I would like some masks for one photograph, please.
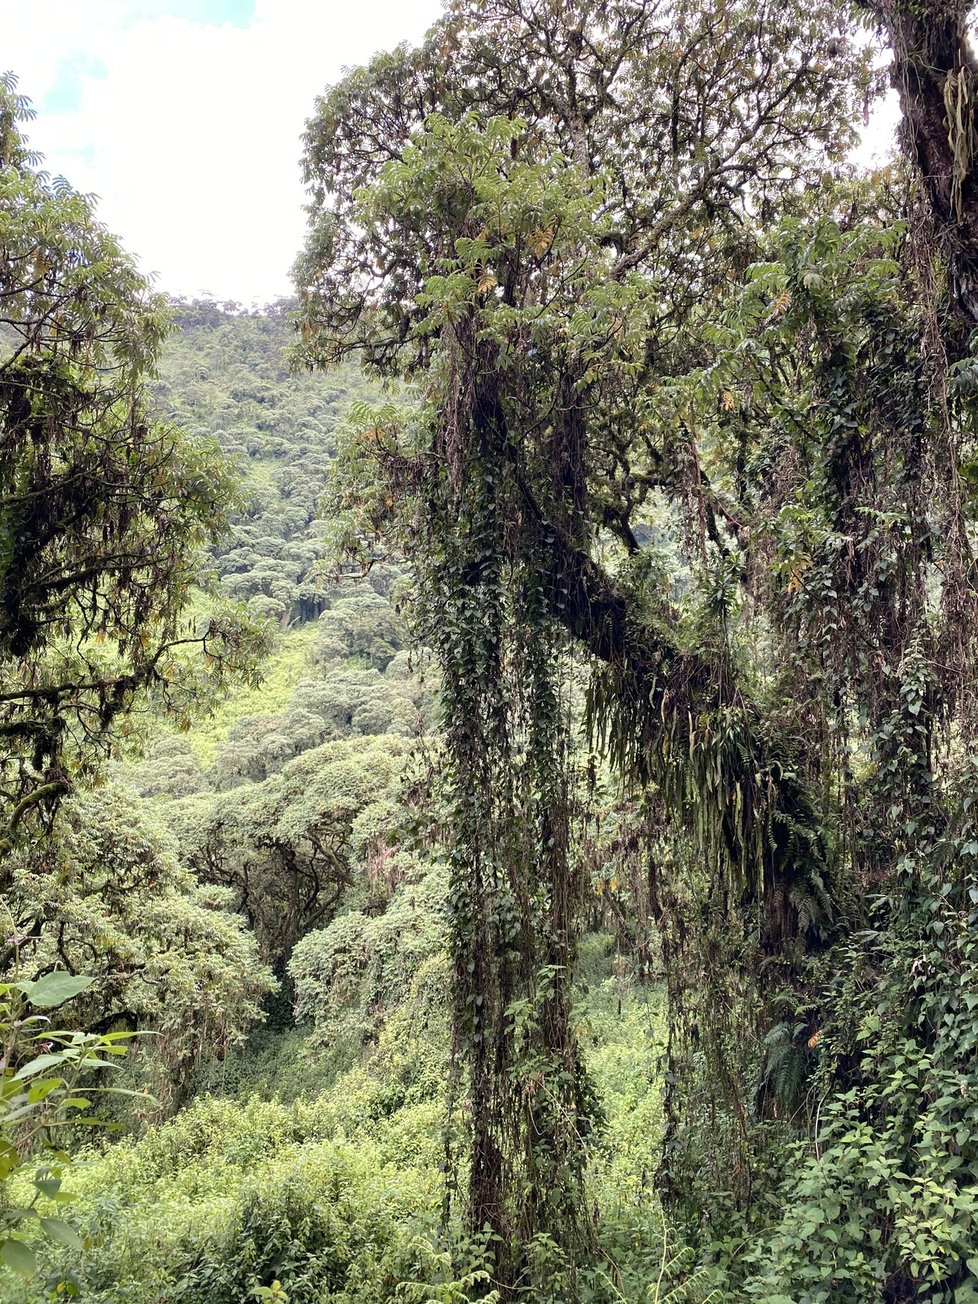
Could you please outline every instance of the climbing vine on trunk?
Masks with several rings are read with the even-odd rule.
[[[475,339],[470,320],[452,325],[451,387],[456,403],[433,428],[438,481],[427,485],[428,511],[418,552],[423,624],[442,670],[451,854],[451,931],[455,977],[455,1050],[464,1080],[470,1149],[468,1198],[473,1224],[498,1236],[498,1271],[505,1282],[520,1283],[529,1266],[523,1256],[536,1236],[550,1240],[560,1256],[547,1270],[570,1270],[588,1238],[582,1180],[590,1118],[587,1090],[570,1021],[570,982],[573,969],[577,887],[569,844],[567,719],[562,680],[565,639],[543,600],[549,560],[526,546],[509,438],[495,389],[495,345]]]

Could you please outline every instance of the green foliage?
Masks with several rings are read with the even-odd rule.
[[[974,1009],[978,1008],[978,897],[972,856],[964,850],[972,838],[970,795],[952,833],[939,840],[934,859],[953,858],[949,876],[928,869],[917,886],[907,882],[902,898],[878,900],[874,928],[854,937],[836,958],[839,986],[825,1002],[833,1017],[818,1038],[821,1080],[840,1074],[845,1088],[822,1103],[813,1153],[798,1147],[795,1174],[782,1188],[785,1215],[747,1260],[754,1270],[746,1288],[751,1298],[796,1300],[804,1304],[866,1304],[883,1298],[910,1298],[966,1304],[974,1295],[978,1256],[974,1233],[978,1196],[978,1125],[974,1102],[976,1089]]]
[[[43,975],[55,964],[67,966],[70,972],[88,971],[93,981],[71,1006],[77,1028],[139,1027],[156,1033],[143,1054],[155,1066],[153,1090],[166,1103],[182,1090],[200,1055],[222,1055],[259,1016],[259,1000],[275,986],[270,971],[259,962],[255,941],[231,911],[231,894],[225,889],[202,885],[176,861],[172,840],[126,788],[107,787],[66,801],[54,830],[12,859],[9,909],[33,923],[20,940],[17,957],[22,971]]]
[[[379,737],[370,742],[337,741],[300,753],[262,783],[245,784],[227,793],[197,796],[171,803],[166,815],[178,838],[181,858],[205,881],[232,890],[234,902],[255,931],[264,957],[283,965],[296,942],[311,929],[329,919],[355,877],[382,876],[389,857],[393,872],[398,864],[392,852],[400,816],[395,801],[409,745],[401,738]]]
[[[191,742],[185,737],[171,734],[149,745],[141,762],[130,767],[126,773],[126,780],[142,797],[180,797],[192,795],[206,789],[208,784]]]
[[[265,1057],[266,1080],[241,1082],[240,1088],[276,1092],[288,1086],[298,1054],[306,1060],[305,1094],[288,1105],[251,1095],[197,1099],[170,1120],[87,1158],[75,1171],[76,1217],[86,1245],[80,1256],[51,1246],[41,1249],[42,1263],[30,1304],[60,1279],[100,1304],[148,1304],[155,1299],[199,1299],[232,1304],[279,1281],[288,1298],[318,1302],[325,1295],[372,1304],[492,1299],[490,1244],[440,1224],[445,1116],[444,1087],[449,1050],[443,949],[412,965],[407,958],[444,944],[439,899],[443,892],[423,883],[394,893],[388,929],[376,934],[387,955],[383,966],[368,961],[358,980],[378,1006],[352,1067],[336,1063],[331,1029],[322,1023],[301,1051],[299,1032],[279,1033],[280,1053]],[[637,1001],[629,983],[608,976],[607,938],[588,942],[589,988],[574,1011],[608,1122],[592,1180],[605,1266],[583,1279],[588,1304],[645,1304],[649,1300],[706,1300],[706,1291],[696,1292],[689,1254],[666,1228],[649,1186],[648,1141],[660,1126],[660,1092],[652,1074],[663,1028],[657,998]],[[532,1252],[541,1278],[550,1270],[556,1290],[566,1268],[556,1247],[541,1238]],[[316,955],[314,934],[296,957]],[[326,1019],[334,1017],[328,1001],[321,1002]]]
[[[84,1244],[75,1226],[56,1215],[73,1197],[63,1187],[63,1177],[71,1162],[59,1141],[59,1133],[100,1123],[88,1095],[114,1093],[118,1088],[91,1085],[90,1079],[100,1071],[117,1067],[107,1056],[125,1055],[131,1033],[98,1034],[52,1030],[47,1012],[83,994],[95,980],[56,968],[37,979],[0,984],[0,1040],[3,1070],[0,1079],[0,1293],[9,1285],[9,1273],[29,1281],[37,1271],[37,1257],[33,1242],[39,1236],[79,1254]]]
[[[409,1007],[418,1019],[418,1036],[446,1048],[444,986],[448,978],[444,911],[447,885],[444,873],[434,870],[422,878],[404,852],[386,855],[381,871],[397,886],[384,912],[370,916],[353,910],[337,917],[326,929],[306,934],[293,951],[289,969],[295,991],[297,1018],[314,1023],[313,1044],[357,1048],[376,1039],[381,1023],[396,1009],[402,1018]]]
[[[334,431],[349,405],[371,391],[366,381],[351,367],[328,379],[290,374],[284,354],[293,337],[288,302],[273,304],[260,312],[244,313],[237,305],[177,300],[173,305],[177,328],[164,353],[152,396],[155,410],[195,434],[215,438],[243,481],[243,491],[228,532],[211,552],[221,591],[285,627],[314,619],[328,606],[330,589],[324,570],[326,524],[318,519],[318,502],[335,449]]]
[[[736,1235],[767,1235],[772,1192],[806,1170],[752,1287],[759,1296],[841,1300],[877,1287],[891,1299],[962,1290],[972,1192],[967,1127],[939,1163],[931,1110],[969,1075],[966,1037],[941,1049],[948,1077],[930,1078],[930,1055],[956,1021],[950,998],[925,1017],[909,977],[927,963],[926,991],[937,996],[939,963],[909,953],[930,913],[941,937],[961,934],[943,916],[964,853],[941,850],[939,832],[957,819],[952,777],[975,730],[973,561],[956,465],[974,450],[966,367],[949,391],[941,342],[946,313],[924,237],[900,222],[907,195],[831,170],[852,138],[856,95],[871,85],[865,53],[829,6],[680,4],[663,11],[636,4],[536,6],[455,2],[419,50],[403,49],[349,75],[322,99],[306,139],[313,222],[299,273],[306,359],[325,365],[356,355],[382,376],[427,376],[422,407],[359,410],[335,482],[342,540],[361,563],[398,541],[414,563],[424,630],[442,674],[456,1039],[468,1069],[470,1216],[508,1245],[518,1227],[522,1259],[499,1249],[504,1291],[543,1290],[542,1263],[564,1299],[579,1297],[592,1256],[578,1163],[593,1115],[580,1075],[568,999],[578,901],[573,821],[589,799],[573,785],[570,639],[599,663],[589,698],[590,739],[642,794],[621,851],[647,860],[636,906],[656,916],[670,999],[664,1185],[716,1253],[734,1255]],[[878,1019],[906,1033],[896,1050],[926,1082],[905,1110],[890,1099],[905,1064],[826,1048],[862,966],[867,933],[879,934]],[[807,1217],[825,1184],[840,1208],[874,1186],[884,1190],[859,1205],[879,1244],[854,1250],[829,1220]],[[678,586],[642,547],[649,539],[670,544]]]
[[[303,628],[289,632],[288,638],[279,638],[262,664],[261,685],[237,685],[205,719],[195,719],[188,741],[199,763],[206,771],[213,765],[222,745],[240,718],[260,713],[275,714],[286,709],[305,671],[312,640],[312,633]]]
[[[213,775],[217,788],[233,788],[245,781],[260,782],[281,771],[286,764],[307,751],[334,740],[385,735],[406,739],[423,732],[431,712],[429,692],[412,676],[385,675],[376,669],[347,668],[344,661],[323,664],[317,677],[302,676],[281,712],[238,716],[214,760]],[[319,653],[322,643],[316,642],[313,654]]]
[[[364,1302],[392,1298],[398,1280],[415,1275],[426,1261],[424,1226],[429,1225],[435,1200],[431,1179],[408,1167],[394,1168],[364,1136],[353,1142],[326,1139],[332,1122],[310,1111],[254,1102],[248,1106],[202,1102],[137,1144],[121,1143],[83,1171],[85,1228],[90,1247],[74,1271],[77,1289],[84,1300],[133,1304],[154,1298],[207,1300],[214,1304],[237,1304],[254,1289],[280,1280],[291,1301],[312,1304],[329,1292],[333,1298]]]
[[[98,1300],[532,1300],[588,1304],[758,1299],[780,1304],[976,1301],[976,835],[970,750],[978,733],[973,539],[974,365],[960,350],[948,376],[949,307],[975,316],[960,258],[944,286],[902,180],[855,181],[840,164],[871,81],[871,55],[837,5],[720,0],[538,4],[452,0],[428,39],[349,73],[320,100],[306,138],[312,225],[300,277],[300,362],[338,366],[332,380],[284,377],[285,312],[188,303],[156,389],[156,407],[192,428],[189,438],[150,425],[142,380],[160,345],[161,309],[80,198],[36,172],[15,125],[25,109],[8,87],[0,111],[9,277],[0,394],[8,452],[5,605],[8,848],[19,912],[12,945],[43,971],[99,965],[99,987],[76,994],[79,1027],[133,1015],[157,1025],[180,1090],[209,1087],[233,1098],[195,1100],[169,1124],[94,1157],[85,1177],[85,1258],[72,1267],[49,1246],[50,1289]],[[276,624],[285,631],[264,694],[240,695],[186,747],[159,731],[135,778],[179,835],[179,865],[144,821],[127,837],[119,797],[65,809],[60,829],[35,841],[24,815],[51,812],[143,685],[189,725],[202,685],[175,648],[201,643],[217,680]],[[306,1023],[201,1066],[202,1027],[228,1048],[271,983],[241,915]],[[412,742],[428,728],[434,695],[405,652],[404,600],[436,666],[442,729],[434,777],[410,769]],[[254,627],[180,606],[207,551],[222,593],[248,603]],[[957,249],[969,193],[957,144],[950,181],[929,163],[926,129],[914,134],[931,188],[946,184],[958,225],[934,246]],[[916,6],[899,23],[933,25],[903,100],[909,112],[943,57],[938,9]],[[943,95],[963,140],[971,56],[956,49]],[[580,938],[585,914],[635,953],[609,978],[606,941]],[[424,383],[386,402],[347,367],[353,357],[384,379]],[[236,503],[227,464],[214,471],[198,437],[212,431],[245,478]],[[334,549],[365,570],[365,585],[324,576]],[[263,1072],[290,1104],[242,1101]],[[428,829],[409,844],[404,807],[427,801]],[[109,506],[93,491],[96,470],[120,491]],[[666,992],[629,982],[663,966]],[[321,480],[331,467],[326,523],[316,520]]]
[[[351,657],[381,671],[385,670],[397,652],[404,648],[406,641],[404,625],[382,596],[367,588],[355,595],[339,599],[319,618],[317,643],[313,653],[314,660],[324,660],[336,657]]]

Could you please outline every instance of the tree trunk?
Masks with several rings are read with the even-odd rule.
[[[878,18],[893,52],[892,82],[899,93],[903,118],[901,133],[904,151],[917,169],[935,224],[939,246],[948,274],[950,299],[962,322],[958,340],[945,341],[951,352],[963,352],[969,333],[978,323],[978,172],[975,165],[978,152],[978,116],[975,109],[978,92],[978,66],[965,29],[970,5],[962,0],[857,0],[859,6]]]

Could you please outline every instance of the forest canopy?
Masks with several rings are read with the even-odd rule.
[[[169,328],[168,307],[94,215],[92,201],[39,170],[18,126],[31,112],[8,76],[0,92],[0,416],[3,431],[0,493],[3,545],[0,561],[0,648],[4,684],[0,698],[0,800],[3,806],[0,856],[10,851],[26,816],[49,813],[104,747],[137,693],[150,687],[178,706],[205,697],[227,672],[249,674],[265,644],[259,631],[216,607],[204,621],[187,621],[187,595],[199,572],[199,551],[222,530],[236,483],[215,448],[149,417],[146,384]]]

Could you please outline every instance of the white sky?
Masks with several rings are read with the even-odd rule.
[[[291,292],[288,270],[303,241],[305,223],[299,165],[301,133],[316,96],[348,67],[404,40],[417,41],[441,12],[440,0],[0,0],[0,69],[17,73],[20,91],[32,100],[38,116],[26,129],[32,145],[44,154],[47,171],[64,175],[76,189],[99,195],[99,215],[167,292],[260,303]]]

